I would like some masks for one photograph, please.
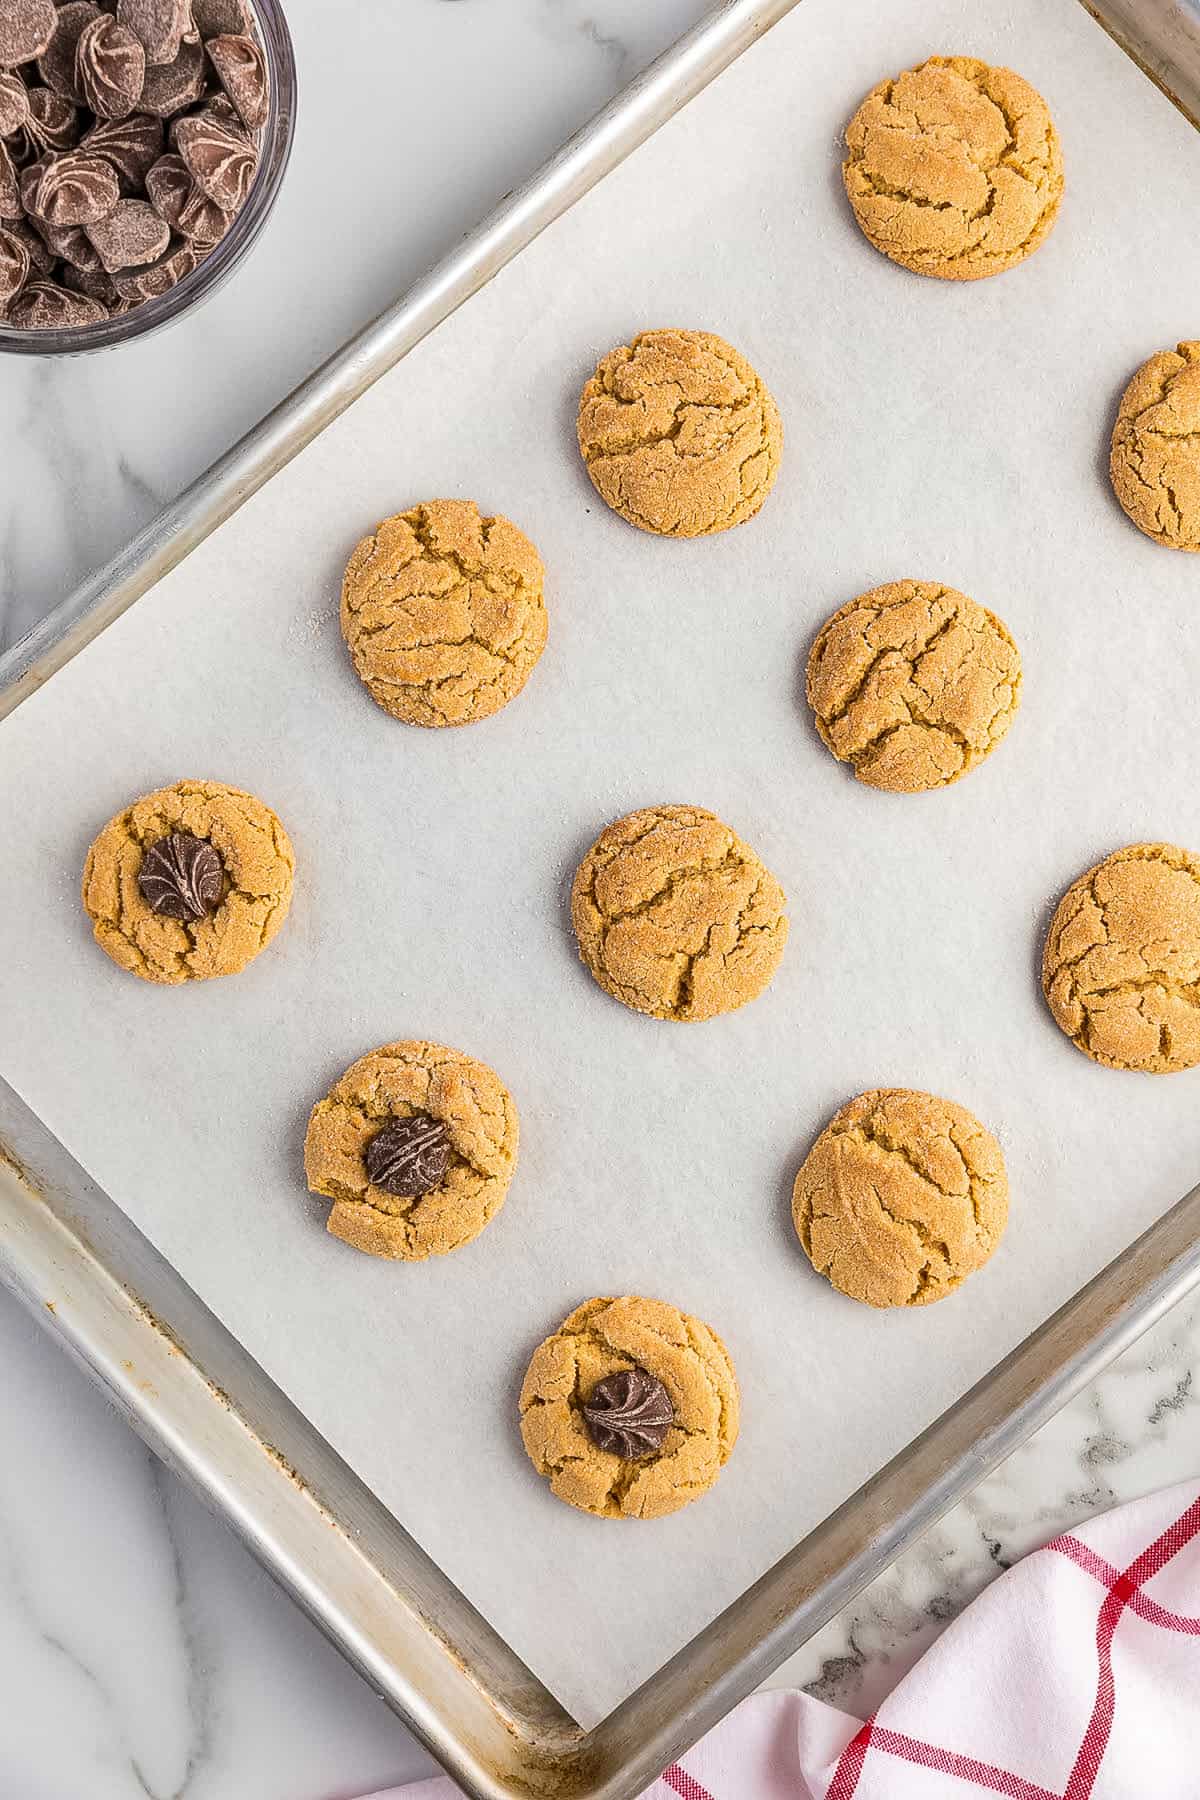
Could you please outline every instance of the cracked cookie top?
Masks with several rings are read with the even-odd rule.
[[[333,1201],[326,1229],[358,1250],[385,1258],[417,1260],[454,1251],[477,1236],[501,1208],[514,1172],[518,1145],[518,1117],[512,1095],[490,1067],[463,1053],[438,1044],[412,1040],[385,1045],[359,1058],[312,1110],[303,1149],[308,1188]],[[443,1125],[447,1144],[445,1167],[435,1185],[414,1196],[374,1185],[367,1164],[367,1148],[391,1122],[419,1114]]]
[[[601,988],[633,1009],[666,1020],[701,1020],[735,1009],[756,997],[770,981],[783,954],[788,928],[783,891],[752,849],[711,812],[685,805],[665,805],[636,811],[609,826],[587,852],[574,878],[571,909],[580,955]]]
[[[993,614],[951,587],[909,580],[883,585],[842,606],[822,627],[812,647],[807,668],[807,693],[821,739],[838,759],[851,765],[858,780],[874,787],[899,792],[918,792],[952,783],[984,759],[1008,731],[1020,700],[1021,667],[1018,649],[1004,624]]]
[[[1111,441],[1110,475],[1114,491],[1125,512],[1144,533],[1169,547],[1200,553],[1200,341],[1184,341],[1173,351],[1163,351],[1151,357],[1137,372],[1122,395]]]
[[[560,1500],[601,1517],[654,1518],[676,1511],[712,1487],[738,1436],[740,1394],[729,1354],[713,1329],[662,1300],[630,1296],[588,1300],[533,1352],[518,1401],[522,1436],[530,1460]],[[674,1413],[656,1449],[629,1459],[596,1444],[583,1413],[596,1389],[616,1373],[638,1368],[663,1385]]]
[[[514,524],[502,517],[482,518],[474,502],[437,499],[386,519],[357,545],[348,563],[341,596],[341,626],[357,673],[377,704],[403,722],[428,727],[464,725],[493,715],[520,692],[543,651],[547,634],[542,562],[534,546]]]
[[[146,980],[171,985],[237,973],[271,941],[287,914],[292,897],[294,856],[289,838],[277,816],[255,796],[218,782],[187,780],[144,796],[109,821],[88,850],[82,885],[83,904],[93,924],[95,938],[115,963]],[[176,834],[211,845],[220,861],[220,882],[196,916],[176,917],[153,908],[140,880],[145,855]]]
[[[1080,1050],[1105,1067],[1168,1074],[1200,1064],[1200,858],[1170,844],[1138,844],[1114,852],[1071,884],[1055,912],[1045,944],[1042,969],[1043,988],[1054,1019]]]
[[[944,1298],[987,1261],[1003,1234],[1008,1214],[1008,1186],[1003,1156],[994,1137],[969,1111],[953,1102],[916,1090],[892,1089],[866,1092],[841,1109],[817,1138],[795,1178],[792,1207],[795,1230],[815,1269],[847,1296],[879,1308],[925,1304]]]
[[[654,533],[682,538],[710,534],[744,522],[758,512],[775,480],[782,451],[782,423],[774,400],[749,362],[719,336],[697,330],[647,330],[602,358],[582,392],[578,417],[578,444],[592,482],[607,504],[630,523]]]
[[[1058,211],[1064,183],[1060,143],[1044,99],[1015,72],[965,57],[933,57],[915,68],[875,86],[847,126],[843,174],[847,194],[860,227],[875,249],[912,271],[945,279],[970,280],[1004,271],[1026,258],[1048,235]]]

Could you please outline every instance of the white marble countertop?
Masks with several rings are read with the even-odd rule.
[[[353,330],[386,303],[707,6],[699,0],[361,0],[354,8],[288,0],[302,84],[296,150],[276,215],[248,267],[197,317],[140,346],[77,362],[0,361],[0,405],[12,445],[0,494],[0,649],[113,552]],[[232,1539],[149,1454],[37,1326],[0,1294],[0,1689],[0,1795],[48,1800],[341,1800],[433,1769],[413,1740]],[[868,1711],[946,1621],[1016,1555],[1089,1512],[1200,1471],[1196,1432],[1200,1305],[1177,1308],[778,1674],[856,1711]],[[350,92],[361,96],[361,138],[346,179],[346,144],[330,145],[322,129]]]

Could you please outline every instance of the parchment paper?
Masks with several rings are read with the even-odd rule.
[[[1124,841],[1164,838],[1200,846],[1196,698],[1200,659],[1200,559],[1162,550],[1127,523],[1108,493],[1103,460],[1116,394],[1145,355],[1200,331],[1200,138],[1073,1],[808,0],[0,728],[0,1069],[584,1725],[598,1720],[1200,1176],[1200,1072],[1163,1079],[1107,1073],[1072,1049],[1043,1008],[1035,972],[1048,909],[1077,872]],[[1050,241],[1018,272],[964,287],[905,275],[865,245],[842,202],[838,132],[875,79],[940,50],[1016,65],[1047,95],[1065,140],[1069,197]],[[711,1321],[730,1344],[744,1389],[744,1434],[720,1484],[698,1505],[655,1525],[597,1522],[554,1501],[526,1462],[515,1426],[516,1392],[529,1351],[583,1297],[624,1292],[659,1294]],[[439,494],[469,495],[527,528],[547,561],[551,643],[525,694],[491,722],[455,732],[404,729],[372,705],[350,671],[335,623],[339,573],[357,536],[386,513]],[[801,1154],[833,1109],[856,1091],[894,1082],[956,1096],[1000,1135],[1014,1189],[1010,1232],[989,1267],[937,1308],[877,1316],[811,1273],[791,1234],[787,1193]],[[520,1165],[505,1211],[471,1248],[423,1266],[377,1263],[328,1239],[301,1175],[307,1109],[360,1052],[409,1034],[468,1048],[504,1074],[523,1115]],[[564,897],[578,855],[613,816],[660,799],[709,805],[756,845],[791,897],[792,939],[774,986],[742,1013],[692,1027],[645,1021],[605,997],[576,962]],[[910,799],[861,789],[816,740],[800,695],[803,656],[824,615],[871,584],[908,575],[949,581],[1001,614],[1025,655],[1025,703],[1009,739],[985,766],[948,791]],[[599,352],[662,322],[715,328],[750,355],[778,396],[788,436],[781,478],[757,521],[707,542],[659,541],[625,526],[594,497],[572,445],[576,394]],[[131,797],[188,774],[254,789],[285,818],[300,856],[295,908],[281,939],[238,979],[158,990],[122,974],[92,944],[76,888],[89,839]]]

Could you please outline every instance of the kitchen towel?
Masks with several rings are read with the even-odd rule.
[[[778,1689],[752,1695],[646,1790],[642,1800],[965,1800],[985,1793],[1034,1800],[1198,1800],[1200,1786],[1200,1486],[1189,1482],[1121,1506],[1049,1541],[995,1581],[950,1625],[868,1721],[859,1720],[802,1693]],[[375,1796],[371,1800],[461,1800],[459,1788],[444,1777]]]

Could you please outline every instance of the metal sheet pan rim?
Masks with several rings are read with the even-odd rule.
[[[1192,1192],[789,1554],[595,1731],[583,1735],[481,1621],[475,1663],[430,1619],[438,1581],[446,1618],[470,1625],[471,1608],[396,1524],[378,1563],[371,1563],[370,1496],[354,1512],[354,1479],[297,1413],[290,1423],[312,1445],[312,1464],[288,1468],[280,1435],[254,1431],[229,1380],[223,1392],[206,1361],[183,1353],[172,1307],[151,1308],[134,1277],[155,1255],[122,1216],[96,1248],[81,1179],[51,1196],[0,1168],[0,1276],[107,1390],[137,1429],[207,1498],[476,1800],[505,1800],[540,1791],[587,1800],[629,1800],[1112,1359],[1200,1281],[1200,1188]],[[728,0],[663,56],[400,301],[363,330],[175,502],[117,558],[0,659],[1,718],[168,571],[392,365],[798,1]],[[1200,116],[1200,16],[1192,0],[1082,0],[1195,123]],[[244,1382],[265,1394],[283,1433],[293,1408],[242,1355]],[[318,1504],[320,1453],[348,1499],[345,1510]],[[180,1314],[205,1311],[172,1271],[164,1272]],[[48,1309],[69,1270],[70,1303]],[[161,1379],[133,1377],[149,1363]],[[222,1328],[206,1314],[215,1344]]]

